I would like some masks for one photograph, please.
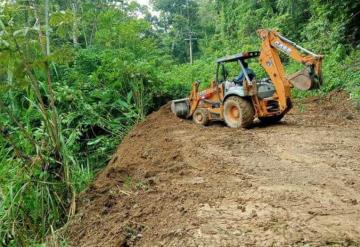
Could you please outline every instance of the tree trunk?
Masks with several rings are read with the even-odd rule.
[[[78,31],[77,14],[77,5],[75,0],[73,3],[72,1],[72,8],[74,19],[73,24],[72,37],[73,41],[73,45],[75,48],[78,47],[79,43],[78,45],[78,35],[79,31]]]
[[[46,55],[49,55],[50,53],[50,39],[49,35],[50,37],[49,30],[49,0],[45,0],[45,28],[46,44]]]

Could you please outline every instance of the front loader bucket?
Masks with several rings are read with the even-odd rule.
[[[173,100],[171,103],[171,111],[178,117],[183,118],[187,118],[188,115],[190,110],[190,103],[189,98],[185,98],[183,99]]]
[[[293,74],[288,78],[292,85],[297,88],[301,90],[307,91],[308,90],[319,89],[322,84],[322,77],[321,75],[317,75],[312,67],[309,67],[297,72]]]

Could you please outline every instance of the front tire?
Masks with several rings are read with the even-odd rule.
[[[237,96],[231,96],[225,101],[224,108],[224,116],[225,122],[229,127],[234,128],[248,128],[252,125],[254,118],[255,113],[252,105],[251,102]]]
[[[193,121],[197,124],[204,125],[204,126],[208,125],[209,121],[208,111],[206,109],[198,108],[198,110],[197,108],[193,114]]]

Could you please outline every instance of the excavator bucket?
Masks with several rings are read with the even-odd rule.
[[[190,109],[190,103],[189,98],[182,98],[184,99],[173,100],[171,103],[171,110],[176,116],[181,118],[185,118],[188,116]]]
[[[297,72],[289,76],[288,80],[290,81],[293,86],[301,90],[306,91],[308,90],[319,89],[322,84],[322,76],[316,74],[313,67],[308,67],[303,70]]]

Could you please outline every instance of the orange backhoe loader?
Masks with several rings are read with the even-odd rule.
[[[265,123],[274,123],[280,121],[287,112],[292,108],[291,95],[291,88],[295,87],[304,90],[318,89],[322,84],[321,63],[322,65],[323,55],[318,55],[298,45],[286,38],[276,31],[264,29],[257,30],[257,32],[262,41],[261,50],[252,52],[245,52],[238,54],[221,58],[216,61],[217,66],[215,79],[211,84],[209,88],[199,92],[199,86],[200,82],[194,82],[192,88],[189,98],[181,99],[172,101],[171,108],[174,113],[179,117],[184,118],[193,118],[194,122],[198,124],[206,125],[211,121],[217,120],[225,121],[228,126],[233,128],[237,128],[241,127],[246,128],[250,126],[256,118]],[[261,79],[250,78],[245,68],[246,60],[253,58],[258,58],[261,65],[269,77]],[[284,67],[280,59],[279,51],[283,52],[291,58],[305,66],[303,70],[297,72],[289,76],[285,74]],[[237,63],[244,75],[244,80],[239,83],[233,79],[229,78],[226,67],[229,63]]]

